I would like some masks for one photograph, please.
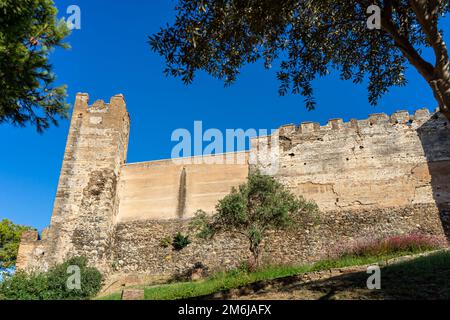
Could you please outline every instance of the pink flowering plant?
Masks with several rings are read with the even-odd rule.
[[[392,236],[385,238],[378,238],[368,237],[359,239],[354,242],[348,242],[338,246],[331,250],[330,257],[335,258],[349,256],[357,257],[380,256],[384,256],[402,253],[416,253],[436,250],[448,247],[448,240],[443,236],[439,236],[416,233],[411,234]]]

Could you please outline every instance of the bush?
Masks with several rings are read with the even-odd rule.
[[[87,266],[87,259],[83,257],[76,257],[71,259],[70,259],[64,263],[57,266],[48,273],[48,283],[50,291],[55,292],[55,299],[60,300],[75,300],[88,299],[97,295],[102,286],[102,274],[95,268]],[[67,274],[70,266],[76,266],[80,268],[81,282],[80,289],[71,290],[67,288],[67,281],[71,274]]]
[[[0,300],[52,300],[52,293],[48,289],[47,280],[44,274],[29,275],[25,273],[20,272],[12,276],[7,276],[1,284],[0,282]]]
[[[202,210],[198,210],[195,214],[195,216],[191,221],[189,225],[189,227],[190,231],[194,232],[198,238],[203,239],[209,239],[214,235],[214,231],[211,224],[211,219],[206,212]]]
[[[189,245],[191,242],[189,238],[189,236],[184,236],[183,234],[179,233],[177,233],[174,238],[173,241],[172,245],[175,251],[180,251]]]
[[[0,299],[5,300],[82,300],[89,299],[97,295],[101,288],[102,284],[102,275],[96,268],[88,267],[86,258],[82,257],[76,257],[54,267],[47,272],[36,274],[28,274],[20,272],[11,277],[7,277],[0,285]],[[70,266],[75,266],[79,268],[80,272],[80,289],[70,289],[67,284],[70,279],[74,274],[70,272]]]

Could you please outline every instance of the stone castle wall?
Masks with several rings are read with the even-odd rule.
[[[431,115],[426,108],[410,116],[407,111],[395,113],[390,117],[384,114],[373,115],[368,120],[353,120],[345,124],[341,119],[332,120],[325,127],[315,123],[304,123],[299,126],[290,125],[280,128],[279,133],[280,147],[278,168],[275,176],[297,194],[316,201],[320,208],[325,211],[404,206],[419,204],[450,204],[450,131],[447,120],[438,114]],[[269,161],[267,166],[260,162],[257,167],[263,171],[272,169]],[[255,139],[253,145],[262,142]],[[263,160],[265,155],[260,156],[255,152]],[[262,140],[269,139],[263,136]]]
[[[301,263],[315,261],[326,256],[333,246],[355,240],[361,237],[391,235],[418,232],[449,236],[450,170],[450,131],[447,120],[438,113],[431,114],[426,110],[420,110],[414,115],[399,111],[390,117],[383,114],[374,115],[367,119],[345,123],[339,119],[330,121],[325,127],[314,123],[282,126],[274,136],[252,139],[250,151],[231,155],[240,161],[234,163],[217,161],[230,154],[174,161],[170,160],[130,164],[125,163],[129,131],[129,119],[123,96],[114,96],[109,104],[99,101],[88,107],[88,95],[78,94],[76,101],[51,224],[38,241],[36,234],[25,234],[19,252],[18,269],[43,269],[70,256],[85,255],[108,276],[139,273],[167,277],[189,267],[196,262],[202,262],[214,270],[235,266],[246,259],[248,243],[237,234],[220,234],[211,242],[200,241],[192,234],[193,243],[179,253],[160,246],[161,240],[178,232],[191,233],[188,229],[189,220],[198,209],[213,213],[216,202],[245,180],[249,172],[256,169],[273,175],[297,194],[316,201],[321,209],[320,224],[304,221],[299,229],[286,232],[273,233],[266,242],[267,251],[265,259],[273,263]]]

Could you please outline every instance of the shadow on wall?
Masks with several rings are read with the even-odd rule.
[[[417,131],[423,147],[428,164],[428,171],[431,177],[431,183],[433,198],[439,210],[441,222],[447,238],[450,243],[450,126],[448,120],[440,113],[435,113],[431,118],[418,128]]]

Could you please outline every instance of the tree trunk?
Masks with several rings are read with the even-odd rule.
[[[250,270],[252,272],[257,271],[260,266],[260,249],[259,245],[252,243],[251,242],[250,248],[250,252],[251,250],[253,260],[251,261]]]
[[[450,82],[441,78],[442,79],[433,80],[429,82],[430,85],[433,91],[435,97],[439,104],[439,108],[441,113],[450,121]]]
[[[443,37],[438,28],[438,22],[439,18],[438,5],[436,1],[420,0],[409,0],[409,4],[415,13],[418,22],[425,36],[428,43],[433,50],[436,61],[434,66],[423,58],[410,41],[408,35],[402,34],[393,21],[393,7],[396,4],[392,1],[385,1],[385,5],[382,17],[382,26],[385,31],[391,35],[396,45],[401,51],[405,57],[418,71],[429,84],[433,91],[436,100],[438,101],[440,111],[450,122],[450,63],[448,51]]]

